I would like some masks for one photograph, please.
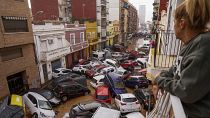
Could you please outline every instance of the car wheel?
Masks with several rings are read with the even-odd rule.
[[[135,85],[135,89],[138,89],[139,88],[138,85]]]
[[[68,98],[67,96],[62,96],[62,98],[61,98],[63,102],[66,102]]]
[[[35,112],[32,116],[32,118],[38,118],[38,114],[36,113]]]

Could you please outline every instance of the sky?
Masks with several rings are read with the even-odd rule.
[[[146,5],[146,16],[145,21],[152,21],[153,6],[152,4],[154,3],[154,0],[129,0],[130,3],[134,6],[135,6],[138,11],[139,11],[139,5]]]
[[[145,17],[146,21],[152,21],[152,16],[153,8],[152,4],[154,3],[154,0],[129,0],[129,2],[135,6],[138,11],[139,11],[139,5],[146,5],[146,19]],[[29,6],[29,8],[31,8],[30,4],[30,0],[28,0]]]

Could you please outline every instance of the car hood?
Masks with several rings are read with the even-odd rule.
[[[49,100],[49,101],[53,103],[58,104],[60,103],[60,100],[58,98],[54,97],[53,98]]]
[[[49,110],[41,109],[40,107],[40,112],[44,113],[46,115],[44,116],[50,117],[54,117],[55,116],[55,112],[53,110]]]
[[[118,68],[117,69],[118,71],[125,72],[126,70],[121,66]]]

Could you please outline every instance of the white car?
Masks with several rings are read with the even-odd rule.
[[[113,58],[123,58],[123,56],[121,52],[113,52],[112,55]]]
[[[104,84],[103,80],[105,76],[105,75],[100,74],[102,75],[97,75],[93,77],[93,79],[90,83],[90,84],[93,88],[97,88],[99,86],[105,85]]]
[[[92,57],[93,56],[95,58],[100,59],[98,60],[103,60],[105,56],[105,52],[103,51],[102,51],[96,50],[98,51],[93,51]]]
[[[53,77],[57,77],[71,73],[73,71],[70,69],[62,68],[58,68],[54,70],[53,71],[52,75]]]
[[[55,117],[55,113],[52,108],[50,104],[47,99],[40,95],[40,94],[33,92],[30,92],[26,93],[23,97],[24,102],[29,109],[32,116],[32,118],[53,118]]]
[[[123,71],[127,71],[119,65],[118,62],[111,59],[107,59],[103,61],[103,64],[106,66],[111,66],[115,68],[116,68],[117,72],[119,70]]]
[[[139,112],[131,112],[133,113],[129,113],[122,118],[146,118]]]
[[[147,66],[147,62],[148,64],[147,60],[149,59],[145,58],[137,58],[136,61],[138,64],[139,65],[143,65],[145,69]]]
[[[135,96],[131,93],[126,93],[124,94],[118,94],[115,98],[115,103],[118,109],[123,113],[129,112],[140,111],[140,107],[141,107],[139,102]]]
[[[83,75],[86,71],[87,69],[88,71],[89,66],[85,65],[75,65],[72,70],[76,72],[83,73]]]

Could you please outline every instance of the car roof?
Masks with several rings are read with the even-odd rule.
[[[26,94],[31,94],[32,95],[39,100],[47,101],[48,100],[41,95],[35,92],[29,92]]]
[[[67,81],[69,82],[64,82],[58,83],[58,85],[63,87],[72,85],[79,84],[74,81]]]
[[[118,94],[123,98],[131,98],[135,97],[135,95],[131,93],[125,93],[123,94]]]
[[[145,79],[145,76],[141,75],[137,76],[129,76],[135,78],[144,77]]]
[[[126,118],[146,118],[139,112],[133,112],[128,114],[127,113]]]
[[[104,70],[115,69],[114,67],[110,66],[108,67],[106,67],[101,70]]]
[[[115,64],[117,62],[111,59],[107,59],[104,61],[108,61]]]
[[[120,114],[120,111],[116,110],[103,107],[99,107],[92,117],[93,118],[109,118],[107,117],[115,118],[119,118]]]
[[[105,75],[101,74],[103,75],[99,75],[92,77],[96,80],[99,80],[104,79]]]
[[[54,69],[59,71],[64,70],[70,70],[72,69],[62,68],[56,68],[58,69]]]

